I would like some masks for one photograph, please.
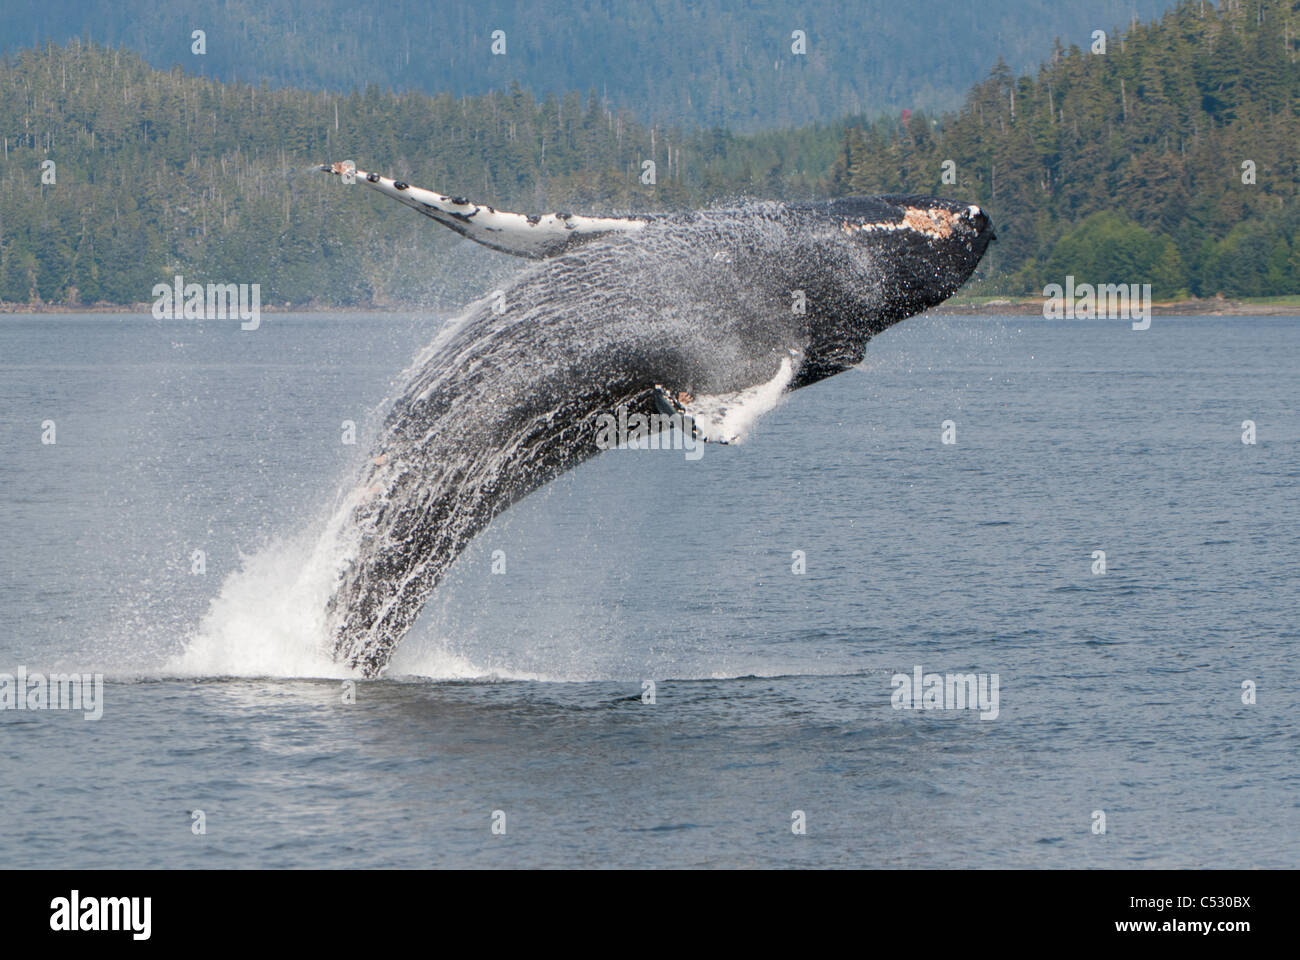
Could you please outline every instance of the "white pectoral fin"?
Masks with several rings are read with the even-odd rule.
[[[740,391],[723,394],[695,396],[685,392],[674,392],[657,383],[653,401],[660,414],[682,416],[683,429],[690,429],[696,439],[723,444],[741,443],[759,417],[778,406],[794,375],[794,365],[788,356],[781,360],[777,374],[770,380]]]
[[[399,181],[357,169],[347,161],[321,166],[322,170],[366,185],[418,211],[470,239],[502,252],[537,259],[554,256],[585,240],[610,233],[639,231],[647,224],[649,218],[603,218],[566,214],[531,216],[502,211],[458,197],[449,197]]]

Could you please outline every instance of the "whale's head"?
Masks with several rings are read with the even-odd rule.
[[[829,202],[823,212],[830,226],[867,254],[868,283],[878,283],[885,301],[882,305],[890,320],[911,315],[947,299],[971,276],[995,236],[991,220],[980,205],[921,195],[888,195],[876,197],[846,198]]]
[[[972,275],[995,236],[990,216],[977,204],[922,195],[887,195],[843,198],[804,205],[798,209],[810,248],[799,261],[816,265],[811,283],[818,289],[816,297],[809,291],[808,332],[811,340],[806,379],[814,380],[861,361],[867,339],[894,323],[939,304],[955,293]]]

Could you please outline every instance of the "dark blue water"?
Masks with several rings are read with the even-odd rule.
[[[790,396],[744,443],[688,461],[680,451],[610,451],[510,510],[459,561],[381,681],[355,683],[355,703],[345,703],[345,675],[318,653],[314,539],[367,447],[395,377],[438,326],[426,317],[272,316],[250,333],[233,324],[48,316],[0,320],[0,670],[104,672],[103,718],[67,711],[0,710],[0,866],[54,866],[1045,866],[1299,866],[1296,621],[1300,557],[1300,327],[1294,319],[1164,319],[1137,333],[1126,323],[919,316],[874,341],[864,367]],[[966,710],[893,710],[891,675],[923,670],[999,675],[997,719]],[[357,423],[357,443],[341,443],[343,420]],[[1256,422],[1257,443],[1240,442],[1245,419]],[[956,444],[940,443],[943,421],[955,422]],[[41,443],[43,421],[55,421],[57,443]],[[792,812],[804,811],[806,835],[792,833]],[[1255,681],[1257,703],[1241,702],[1245,680]],[[1095,550],[1106,551],[1106,573],[1092,573]],[[493,810],[505,813],[505,835],[493,834]],[[793,551],[805,553],[806,573],[792,573]]]

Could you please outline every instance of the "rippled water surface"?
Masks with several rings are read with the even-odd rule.
[[[1141,333],[1122,321],[1065,323],[1030,318],[914,317],[874,341],[863,367],[792,395],[743,443],[688,460],[681,451],[610,450],[499,517],[456,564],[382,680],[355,682],[322,658],[312,633],[305,547],[364,456],[395,378],[439,323],[414,316],[272,315],[257,329],[115,317],[3,317],[0,327],[0,671],[104,673],[103,718],[68,711],[0,710],[0,864],[55,866],[1225,866],[1299,866],[1296,624],[1300,561],[1300,321],[1288,318],[1157,318]],[[891,677],[923,672],[998,674],[999,712],[893,710]],[[1257,443],[1242,444],[1243,420],[1256,423]],[[806,835],[791,832],[793,811],[804,811]]]

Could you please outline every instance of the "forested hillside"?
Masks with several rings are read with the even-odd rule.
[[[237,81],[346,93],[373,84],[399,91],[475,95],[508,88],[513,81],[538,95],[595,88],[603,99],[648,123],[727,127],[736,130],[769,129],[909,108],[953,109],[1001,52],[1018,71],[1036,67],[1056,36],[1084,42],[1092,30],[1127,25],[1134,16],[1149,17],[1164,9],[1170,0],[988,0],[975,4],[943,0],[820,0],[809,4],[748,0],[395,0],[379,5],[342,0],[121,0],[6,0],[0,7],[0,51],[78,40],[137,51],[152,66]],[[794,54],[792,33],[804,31],[806,53]],[[192,33],[204,31],[205,53],[193,54]],[[503,53],[493,54],[492,34],[503,32]]]
[[[919,113],[848,131],[832,180],[836,192],[871,192],[887,189],[929,190],[975,198],[993,211],[1000,235],[989,265],[999,289],[1030,293],[1070,272],[1083,279],[1150,280],[1158,297],[1188,292],[1202,296],[1264,296],[1300,293],[1300,4],[1293,0],[1229,0],[1219,6],[1200,0],[1185,0],[1155,23],[1139,25],[1122,38],[1111,38],[1104,56],[1076,47],[1059,49],[1036,75],[1016,78],[1002,63],[973,91],[959,114],[930,119]],[[954,163],[955,184],[943,183],[944,162]]]
[[[150,69],[136,54],[75,45],[23,53],[0,69],[0,300],[22,302],[141,302],[157,278],[183,269],[187,277],[259,282],[275,302],[359,303],[423,297],[420,285],[436,274],[437,256],[456,240],[418,215],[310,169],[325,160],[353,158],[363,166],[508,208],[543,211],[554,205],[605,212],[694,206],[729,194],[809,195],[836,155],[843,128],[814,128],[740,138],[716,129],[684,134],[643,126],[589,94],[538,99],[519,89],[472,99],[382,93],[376,88],[345,96],[230,84]],[[645,160],[657,163],[655,185],[641,184]],[[47,160],[54,163],[52,184],[44,183]]]
[[[1106,54],[1061,47],[1035,75],[1017,77],[1001,62],[956,113],[928,117],[921,112],[737,135],[719,128],[646,125],[593,92],[538,96],[516,85],[478,98],[366,90],[344,95],[221,82],[175,70],[155,71],[136,54],[76,42],[8,56],[0,65],[0,301],[12,303],[127,303],[148,301],[153,284],[180,271],[188,280],[261,283],[265,302],[334,304],[429,303],[459,271],[447,268],[461,241],[410,211],[311,170],[322,161],[344,159],[417,183],[525,213],[567,208],[595,213],[698,207],[742,196],[789,199],[832,194],[922,190],[979,202],[991,210],[1000,235],[972,291],[1034,293],[1068,273],[1093,282],[1152,282],[1158,295],[1261,296],[1300,293],[1300,0],[1186,0],[1159,21],[1110,38]],[[646,160],[656,164],[653,185],[640,178]]]

